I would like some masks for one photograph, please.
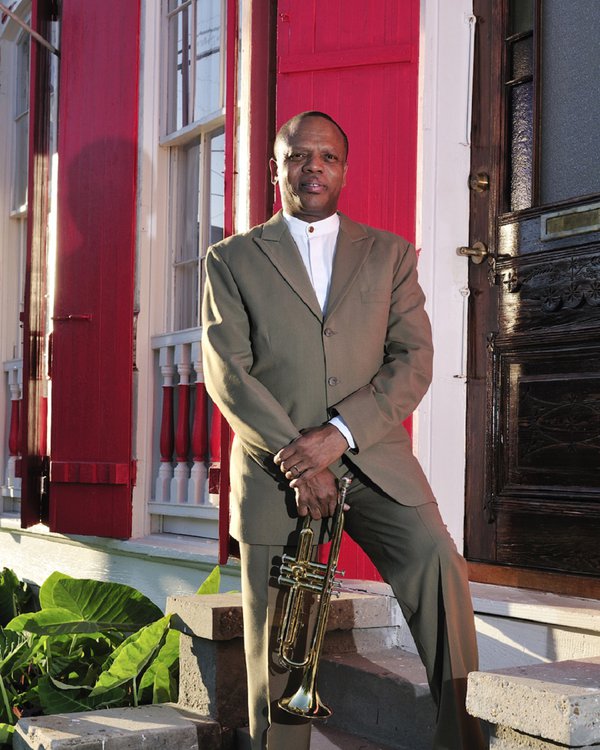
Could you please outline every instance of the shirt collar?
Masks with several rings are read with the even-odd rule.
[[[322,220],[309,223],[292,216],[283,211],[283,216],[292,234],[301,235],[309,238],[313,238],[335,233],[339,232],[340,220],[340,216],[336,213]]]

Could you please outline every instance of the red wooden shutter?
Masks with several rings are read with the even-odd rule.
[[[227,28],[226,45],[225,116],[224,191],[224,237],[230,236],[233,232],[235,221],[235,155],[237,107],[238,37],[238,0],[227,0],[226,5]],[[219,503],[219,547],[218,560],[220,564],[226,564],[230,555],[239,556],[237,544],[229,534],[229,504],[230,482],[229,467],[232,432],[225,419],[220,415],[218,487]]]
[[[55,531],[126,538],[131,533],[131,499],[134,476],[132,457],[132,405],[134,284],[140,9],[138,1],[104,0],[101,4],[84,0],[62,0],[59,124],[58,238],[53,338],[50,467],[50,527]]]
[[[47,406],[46,381],[47,271],[47,234],[49,154],[49,51],[32,40],[30,70],[30,112],[27,251],[24,299],[23,332],[24,337],[23,376],[23,395],[21,419],[20,472],[22,480],[21,523],[25,527],[47,520],[47,488],[41,480],[47,468],[46,410]],[[48,38],[47,26],[54,4],[48,0],[32,0],[31,26],[44,37]]]
[[[340,209],[356,220],[401,234],[414,241],[415,227],[417,147],[419,27],[419,0],[382,0],[373,4],[361,0],[278,0],[276,117],[278,126],[300,111],[322,110],[338,121],[348,135],[350,144],[348,182],[342,194]],[[356,545],[346,537],[340,559],[340,567],[346,570],[346,576],[366,579],[379,578],[375,568]]]

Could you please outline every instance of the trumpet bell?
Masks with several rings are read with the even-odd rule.
[[[312,692],[301,686],[292,696],[281,698],[278,702],[279,707],[283,710],[291,714],[311,719],[325,719],[329,717],[333,714],[332,710],[322,702],[317,692]]]

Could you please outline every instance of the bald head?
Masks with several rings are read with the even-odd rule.
[[[336,127],[340,134],[344,143],[345,151],[345,158],[347,158],[349,145],[347,135],[338,123],[329,115],[323,112],[317,111],[306,111],[298,114],[291,118],[281,126],[275,137],[274,148],[275,157],[277,160],[279,148],[288,143],[290,137],[297,129],[300,124],[307,118],[322,118],[330,122]]]

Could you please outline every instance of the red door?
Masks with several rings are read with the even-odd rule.
[[[278,4],[277,35],[276,121],[278,126],[300,111],[317,110],[326,112],[339,122],[350,139],[348,183],[342,194],[340,209],[356,220],[400,234],[413,242],[415,231],[419,31],[419,0],[382,0],[376,3],[367,3],[362,0],[280,0]],[[348,578],[379,579],[374,566],[350,539],[345,538],[339,563]]]

